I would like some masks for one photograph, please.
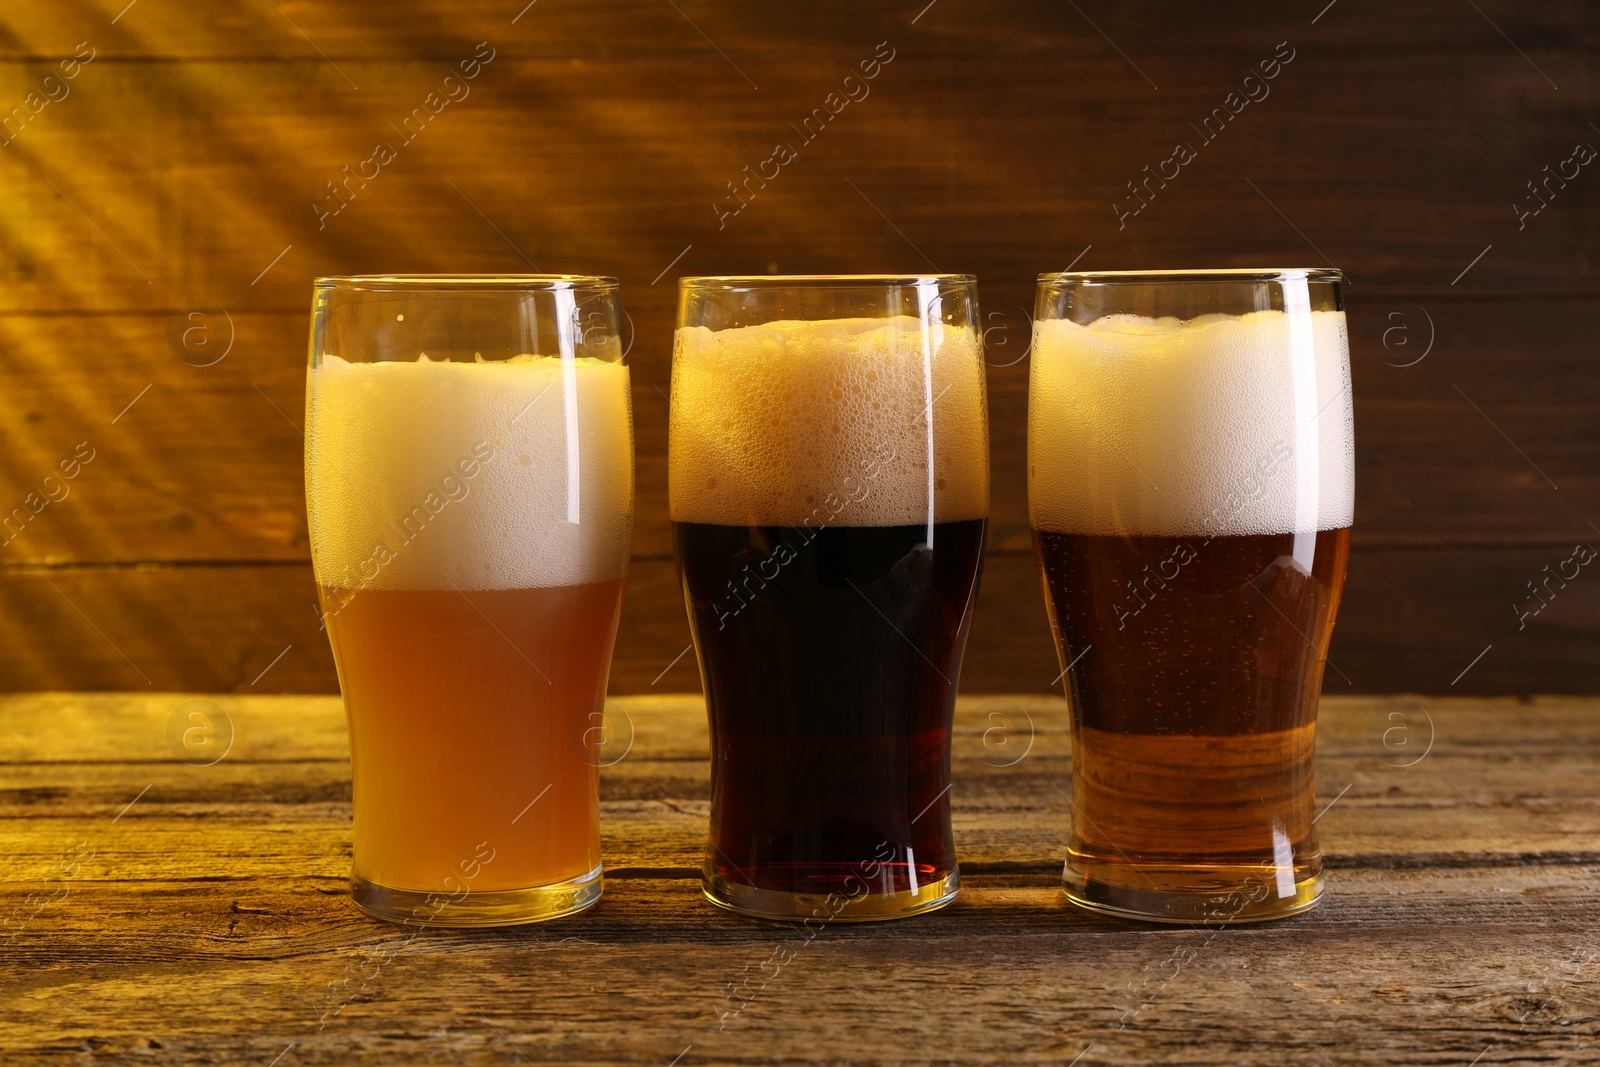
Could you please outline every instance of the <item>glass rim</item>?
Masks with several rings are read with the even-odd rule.
[[[925,274],[824,274],[721,276],[687,276],[678,278],[679,289],[699,290],[741,291],[786,288],[861,288],[932,285],[953,287],[974,285],[978,279],[972,274],[929,273]]]
[[[1095,271],[1076,272],[1068,271],[1045,273],[1036,276],[1039,285],[1074,283],[1088,285],[1134,284],[1249,283],[1295,281],[1318,282],[1343,282],[1343,274],[1338,268],[1230,268],[1208,269]]]
[[[500,292],[613,291],[619,287],[616,277],[567,274],[461,273],[437,273],[433,274],[388,274],[319,276],[312,281],[315,291],[378,292],[477,291]]]

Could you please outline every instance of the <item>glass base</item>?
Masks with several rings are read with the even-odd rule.
[[[1236,868],[1215,867],[1179,872],[1143,869],[1158,886],[1166,875],[1179,875],[1173,880],[1189,882],[1188,888],[1166,890],[1134,887],[1101,880],[1067,865],[1062,881],[1068,900],[1087,909],[1128,919],[1174,924],[1216,926],[1268,921],[1302,913],[1317,905],[1324,889],[1320,872],[1295,882],[1290,893],[1279,896],[1268,872],[1265,883],[1260,867]],[[1203,872],[1207,885],[1197,885]]]
[[[790,922],[813,920],[823,923],[839,922],[846,923],[884,921],[914,916],[942,908],[955,899],[959,889],[959,870],[953,870],[947,877],[919,885],[915,892],[909,890],[888,894],[869,894],[851,899],[841,894],[795,893],[763,889],[730,881],[713,871],[703,872],[703,893],[711,903],[721,908],[752,918]]]
[[[603,894],[602,867],[597,865],[593,870],[570,880],[522,889],[488,892],[469,892],[463,899],[451,900],[445,892],[397,889],[381,886],[352,873],[351,896],[357,906],[371,916],[413,927],[463,928],[500,927],[545,921],[575,914],[595,905]]]

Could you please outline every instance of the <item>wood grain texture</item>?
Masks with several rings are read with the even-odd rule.
[[[185,679],[200,678],[212,692],[335,692],[337,681],[325,634],[319,630],[310,565],[283,564],[93,567],[0,569],[0,679],[9,690],[37,690],[75,682],[91,688],[178,688]],[[1324,679],[1325,692],[1338,694],[1403,690],[1489,694],[1522,693],[1537,680],[1579,692],[1600,687],[1600,582],[1577,580],[1522,626],[1516,612],[1536,603],[1525,587],[1570,556],[1571,545],[1545,547],[1430,550],[1356,548]],[[960,683],[963,691],[1057,692],[1059,671],[1032,556],[993,552],[987,559]],[[636,558],[631,565],[611,681],[614,694],[697,690],[700,683],[674,562]]]
[[[0,383],[10,414],[27,429],[0,458],[0,473],[14,506],[83,441],[96,452],[64,499],[47,507],[0,546],[0,565],[308,560],[302,466],[305,372],[297,355],[305,344],[309,316],[299,311],[214,313],[192,320],[186,315],[0,316]],[[1587,352],[1561,343],[1600,318],[1600,301],[1451,302],[1355,296],[1350,309],[1357,426],[1358,497],[1354,541],[1365,547],[1464,547],[1520,543],[1571,547],[1600,517],[1600,385]],[[1031,553],[1026,500],[1026,423],[1030,321],[1019,297],[986,303],[993,486],[990,550]],[[647,287],[622,292],[637,338],[629,357],[634,388],[637,494],[633,554],[644,559],[669,559],[672,549],[666,502],[666,433],[674,305]],[[59,353],[81,344],[98,351],[167,351],[168,331],[194,329],[195,362],[222,356],[213,366],[191,366],[170,355],[156,364],[114,362],[87,376],[61,374]]]
[[[66,0],[58,5],[8,13],[8,44],[17,56],[69,54],[85,27],[101,28],[108,52],[118,58],[177,61],[218,58],[300,60],[315,54],[307,37],[333,58],[448,58],[481,39],[509,33],[516,55],[552,58],[592,58],[680,55],[715,57],[717,46],[734,55],[838,54],[860,40],[898,33],[920,54],[957,56],[1062,51],[1077,57],[1105,54],[1111,48],[1079,14],[1039,0],[1003,0],[983,5],[946,5],[933,17],[925,0],[866,5],[839,0],[769,5],[757,10],[733,0],[687,0],[676,13],[625,0],[541,0],[535,12],[505,0],[462,0],[443,12],[427,0],[397,0],[380,19],[359,5],[338,6],[300,0],[277,3],[281,15],[241,0],[222,0],[189,13],[158,5],[135,21],[110,23],[123,6],[116,0]],[[1152,0],[1134,0],[1095,15],[1095,25],[1133,35],[1138,54],[1180,58],[1192,47],[1235,49],[1246,33],[1301,32],[1323,8],[1312,4],[1257,8],[1215,4],[1204,10]],[[1444,6],[1386,6],[1373,0],[1342,0],[1341,17],[1317,19],[1315,34],[1326,47],[1370,51],[1380,46],[1372,23],[1380,18],[1391,34],[1387,48],[1473,48],[1493,39],[1494,29],[1480,19],[1444,17]],[[1557,0],[1534,7],[1491,7],[1495,24],[1533,53],[1600,44],[1600,24],[1584,0]],[[702,26],[714,42],[696,34],[694,26]]]
[[[635,569],[613,688],[642,693],[688,639],[669,571],[664,455],[674,280],[681,273],[946,270],[978,273],[986,316],[995,485],[989,578],[966,671],[973,689],[1028,688],[1054,669],[1027,557],[1024,430],[1032,277],[1046,269],[1336,263],[1348,273],[1358,452],[1357,554],[1333,656],[1358,690],[1442,690],[1512,615],[1510,597],[1600,524],[1600,394],[1591,371],[1600,185],[1586,169],[1520,225],[1512,206],[1582,139],[1599,145],[1600,84],[1593,79],[1600,15],[1580,0],[1540,4],[1184,4],[1147,0],[1094,10],[1039,3],[784,4],[406,0],[394,5],[218,2],[193,11],[150,2],[75,0],[0,13],[0,181],[0,509],[14,509],[82,442],[97,458],[1,551],[0,690],[143,685],[107,637],[160,687],[243,691],[283,647],[296,646],[256,686],[330,692],[333,666],[307,612],[301,457],[307,293],[314,275],[352,271],[555,270],[617,274],[632,321],[639,487]],[[1600,692],[1595,592],[1579,581],[1528,631],[1502,642],[1457,685],[1479,693]],[[1126,184],[1159,160],[1284,40],[1295,50],[1263,99],[1249,105],[1134,217]],[[485,40],[495,52],[460,99],[406,144],[393,127]],[[859,99],[806,144],[794,128],[882,41],[895,51]],[[382,138],[400,154],[321,226],[311,204]],[[720,226],[716,205],[738,206],[728,187],[783,139],[801,155]],[[24,103],[83,41],[95,54],[36,115]],[[693,686],[685,660],[661,685]]]
[[[1587,242],[1600,218],[1600,183],[1573,181],[1520,230],[1511,204],[1587,135],[1598,89],[1576,76],[1558,93],[1499,39],[1477,51],[1318,51],[1311,43],[1209,144],[1194,129],[1282,38],[1252,31],[1230,51],[1191,50],[1159,93],[1113,52],[1074,60],[1050,52],[959,59],[896,54],[861,99],[808,142],[796,128],[853,69],[850,60],[790,55],[757,66],[759,92],[722,58],[650,57],[622,60],[533,60],[502,53],[412,140],[397,129],[451,69],[439,60],[350,62],[355,90],[325,61],[158,63],[97,58],[5,148],[3,172],[16,191],[5,205],[3,310],[166,308],[208,302],[234,310],[304,307],[313,275],[380,270],[556,270],[616,274],[626,286],[647,287],[672,263],[673,274],[957,269],[1018,287],[1085,254],[1081,268],[1334,262],[1373,291],[1536,295],[1596,293]],[[1188,140],[1199,155],[1135,217],[1120,221],[1112,203],[1138,208],[1126,184]],[[380,142],[391,142],[399,158],[346,195],[347,207],[322,221],[312,205]],[[716,206],[739,207],[730,189],[782,140],[801,156],[721,224]],[[14,63],[0,67],[0,100],[21,100],[49,68]],[[1459,273],[1491,242],[1496,248],[1452,286]],[[1566,71],[1581,72],[1583,51],[1573,50]],[[877,38],[858,44],[858,58],[871,58]]]
[[[0,1051],[8,1064],[267,1062],[506,1063],[977,1063],[1390,1064],[1591,1062],[1599,1028],[1600,814],[1592,786],[1600,745],[1593,701],[1327,697],[1319,721],[1319,823],[1331,870],[1325,903],[1299,919],[1209,933],[1108,920],[1067,906],[1057,884],[1068,812],[1055,786],[1070,786],[1070,742],[1063,700],[1019,695],[963,699],[953,746],[955,826],[965,885],[955,906],[913,921],[803,932],[718,913],[697,894],[708,774],[704,711],[695,697],[623,698],[613,708],[614,723],[631,725],[629,754],[602,773],[606,897],[593,912],[554,924],[481,933],[409,932],[362,917],[346,899],[350,812],[347,748],[336,698],[110,693],[0,696],[0,837],[10,861],[0,874],[7,1004]],[[184,766],[166,740],[174,709],[200,698],[234,729],[234,747],[213,767]],[[1385,735],[1398,708],[1423,758]],[[762,966],[784,946],[797,950],[786,967]],[[94,853],[66,878],[62,860]]]

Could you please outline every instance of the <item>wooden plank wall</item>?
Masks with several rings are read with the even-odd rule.
[[[988,326],[995,494],[991,550],[963,683],[968,690],[1046,691],[1057,671],[1029,551],[1023,461],[1028,309],[1035,274],[1051,269],[1336,264],[1349,274],[1359,466],[1357,533],[1329,691],[1600,692],[1600,574],[1585,568],[1525,621],[1528,587],[1600,533],[1600,374],[1595,374],[1600,173],[1570,161],[1578,144],[1600,146],[1600,10],[1586,0],[1378,2],[1048,4],[1037,0],[754,4],[711,0],[424,0],[379,4],[252,0],[14,3],[0,14],[0,177],[0,511],[21,504],[63,460],[78,473],[0,549],[0,688],[333,691],[337,679],[312,606],[301,480],[304,352],[310,279],[336,272],[542,270],[617,274],[633,324],[640,511],[613,688],[620,693],[697,688],[666,525],[664,451],[674,277],[686,273],[958,270],[979,275]],[[1191,128],[1276,53],[1277,74],[1211,143]],[[476,77],[408,144],[392,128],[476,54]],[[809,143],[793,128],[876,53],[877,76]],[[327,219],[313,205],[381,140],[398,156]],[[1134,216],[1127,185],[1181,140],[1198,154]],[[800,153],[735,216],[727,186],[782,141]]]

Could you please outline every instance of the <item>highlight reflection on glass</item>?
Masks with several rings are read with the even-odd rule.
[[[319,279],[316,289],[307,395],[307,501],[313,565],[345,702],[351,740],[355,831],[352,893],[361,908],[390,920],[441,925],[499,925],[556,917],[594,904],[601,892],[596,724],[603,705],[630,544],[633,482],[629,373],[617,341],[616,286],[610,279],[579,277],[399,277]]]
[[[1353,427],[1346,328],[1337,271],[1071,273],[1041,276],[1029,400],[1029,503],[1039,565],[1073,715],[1072,829],[1064,878],[1069,897],[1085,906],[1134,917],[1180,922],[1237,922],[1278,917],[1312,907],[1322,891],[1322,862],[1314,824],[1313,749],[1323,670],[1348,558],[1354,494]]]
[[[670,394],[669,499],[678,558],[707,700],[713,749],[711,830],[704,871],[704,892],[717,905],[767,918],[849,921],[892,918],[937,908],[955,897],[959,881],[950,823],[950,730],[956,684],[981,565],[989,498],[985,391],[973,280],[968,276],[683,279]]]

